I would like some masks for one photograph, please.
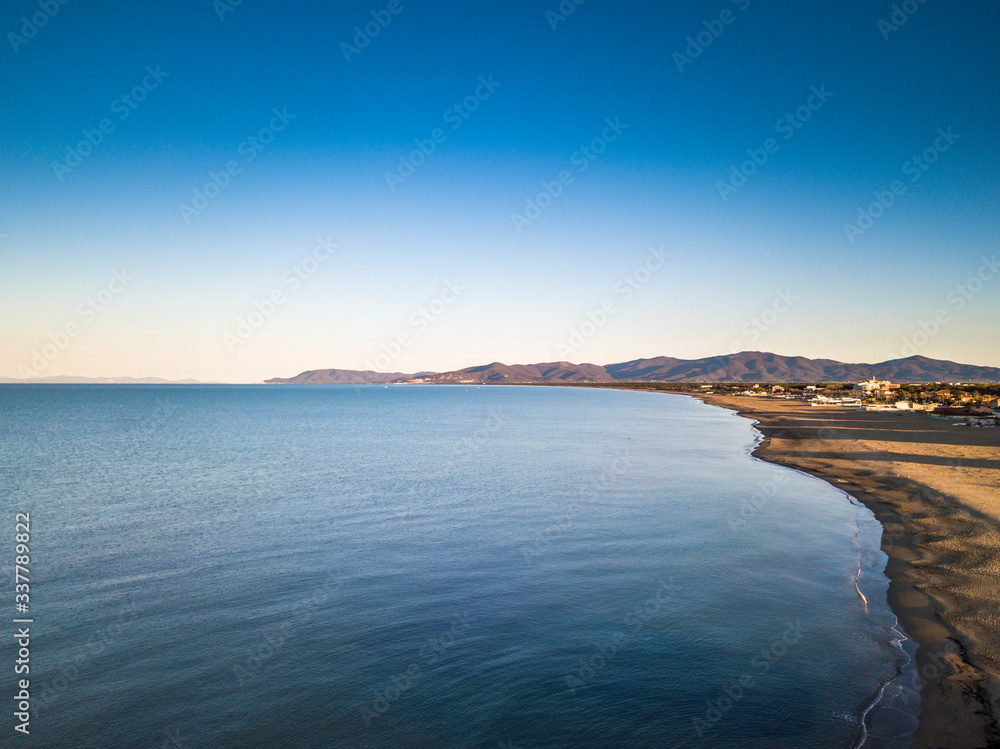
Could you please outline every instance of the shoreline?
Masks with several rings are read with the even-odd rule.
[[[933,440],[989,442],[997,437],[982,439],[981,430],[960,428],[947,431],[951,424],[921,424],[927,416],[892,414],[880,425],[878,412],[859,412],[843,407],[812,407],[805,403],[749,397],[689,394],[707,404],[728,410],[753,421],[762,438],[750,454],[761,460],[797,470],[823,480],[867,507],[883,528],[881,546],[888,559],[884,573],[889,580],[888,603],[904,633],[918,645],[914,673],[919,683],[901,685],[904,695],[919,692],[918,728],[910,737],[911,747],[960,749],[995,746],[1000,742],[1000,719],[995,695],[1000,694],[1000,671],[997,667],[1000,633],[994,625],[1000,594],[1000,577],[997,573],[1000,523],[967,502],[960,491],[942,492],[939,487],[950,483],[949,472],[982,458],[960,458],[937,465],[914,449],[913,463],[926,463],[915,477],[900,472],[896,464],[857,436],[878,436],[879,428],[898,431],[900,417],[916,427],[929,426]],[[984,461],[986,487],[1000,492],[1000,461]],[[914,447],[901,435],[889,435],[896,447]],[[938,473],[931,482],[923,475],[928,469]]]

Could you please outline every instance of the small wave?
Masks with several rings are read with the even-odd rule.
[[[860,556],[859,554],[858,569],[853,581],[855,589],[863,604],[864,608],[865,614],[869,614],[868,600],[861,590],[858,583],[861,573]]]
[[[868,716],[882,701],[889,686],[901,678],[907,666],[911,664],[912,660],[902,644],[909,639],[902,630],[897,616],[892,613],[893,623],[889,627],[887,632],[888,646],[899,651],[902,656],[903,660],[897,663],[894,674],[883,681],[861,713],[860,722],[861,735],[858,742],[852,749],[860,749],[866,742],[869,736],[868,723]],[[865,613],[869,614],[868,601],[859,587],[859,580],[862,572],[861,559],[861,553],[859,549],[858,564],[858,570],[854,580],[854,586],[865,607]]]

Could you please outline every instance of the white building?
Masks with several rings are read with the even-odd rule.
[[[887,381],[876,381],[874,377],[870,380],[855,384],[852,390],[869,394],[879,393],[897,389],[899,386]]]

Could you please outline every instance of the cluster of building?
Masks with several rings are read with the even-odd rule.
[[[755,385],[750,388],[729,387],[728,391],[745,396],[763,396],[807,401],[814,406],[847,406],[869,411],[926,412],[936,418],[950,419],[972,426],[997,426],[1000,421],[1000,399],[996,394],[997,390],[969,385],[954,384],[944,387],[940,384],[918,385],[904,385],[873,379],[851,385]],[[727,388],[715,386],[716,391]]]

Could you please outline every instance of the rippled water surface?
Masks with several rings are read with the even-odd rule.
[[[4,527],[13,531],[13,513],[32,512],[32,717],[30,738],[5,731],[21,747],[296,747],[852,747],[861,737],[859,717],[904,657],[893,643],[877,528],[868,512],[823,482],[752,459],[753,432],[747,420],[681,396],[562,388],[147,386],[0,386]],[[10,668],[3,668],[4,699],[15,692]],[[8,636],[1,650],[7,664],[17,656]],[[10,581],[13,550],[0,560]]]

